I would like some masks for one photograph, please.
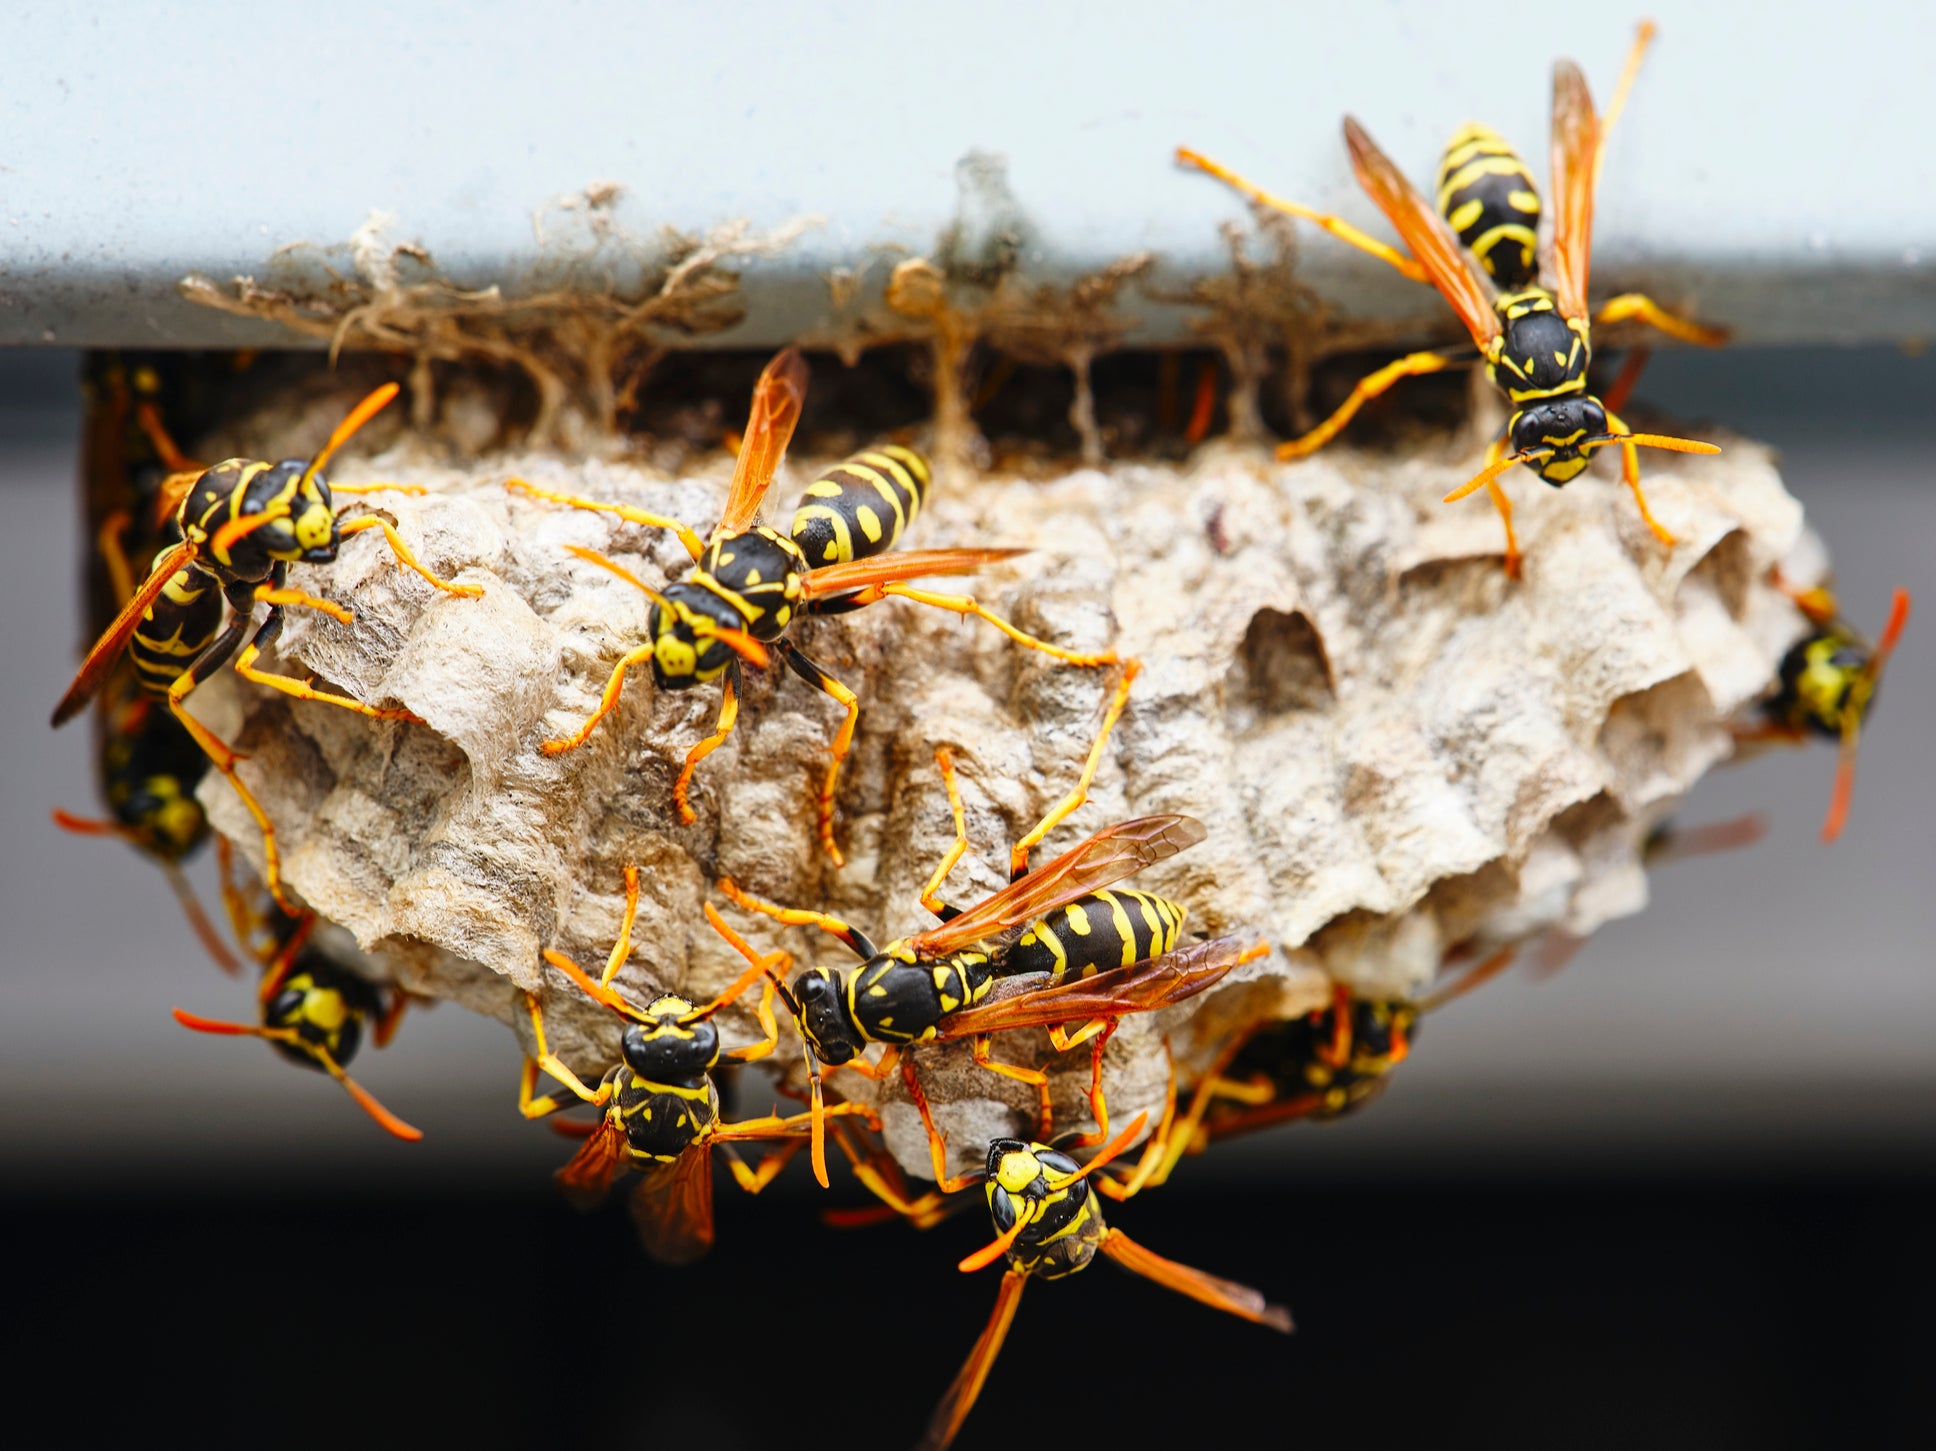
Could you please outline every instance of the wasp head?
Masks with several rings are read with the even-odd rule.
[[[305,958],[284,979],[279,993],[264,1007],[263,1020],[266,1027],[294,1030],[302,1041],[326,1052],[340,1066],[347,1065],[360,1046],[363,1019],[374,1006],[374,995],[360,979],[350,979],[313,958]],[[292,1061],[321,1070],[323,1063],[296,1044],[276,1043],[277,1050]]]
[[[865,1040],[847,1009],[841,975],[833,969],[817,968],[804,971],[795,978],[791,991],[796,1010],[799,1029],[820,1062],[834,1067],[850,1061],[864,1048]]]
[[[1795,644],[1782,660],[1779,673],[1781,688],[1772,704],[1798,726],[1831,739],[1840,739],[1849,723],[1859,726],[1873,700],[1878,681],[1870,649],[1852,635],[1832,624]]]
[[[732,605],[715,593],[689,580],[667,586],[661,600],[651,606],[648,627],[655,644],[651,662],[655,683],[659,688],[678,690],[709,682],[723,673],[736,657],[733,648],[716,634],[717,629],[744,631],[745,621]]]
[[[1519,411],[1512,420],[1510,437],[1511,451],[1523,459],[1546,483],[1559,488],[1585,470],[1591,450],[1611,442],[1609,418],[1603,405],[1592,397],[1580,395],[1543,401]]]
[[[626,1064],[638,1077],[654,1083],[691,1083],[705,1076],[719,1059],[718,1031],[709,1020],[682,1021],[693,1009],[692,1003],[675,995],[663,995],[645,1010],[652,1023],[630,1025],[621,1039],[621,1053]]]

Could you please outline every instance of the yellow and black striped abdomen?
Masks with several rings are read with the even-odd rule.
[[[1457,131],[1443,154],[1438,173],[1436,201],[1441,214],[1489,275],[1504,289],[1518,289],[1538,280],[1537,234],[1541,205],[1534,179],[1514,150],[1492,128],[1469,122]]]
[[[1002,958],[1002,975],[1041,971],[1051,972],[1056,982],[1153,959],[1175,949],[1185,915],[1184,907],[1153,894],[1132,890],[1109,890],[1088,894],[1034,921]]]
[[[829,470],[808,487],[791,521],[790,534],[812,568],[868,557],[892,547],[917,517],[930,483],[929,462],[918,452],[898,445],[889,445],[857,455]]]
[[[163,695],[215,638],[222,621],[223,599],[215,579],[191,565],[177,571],[145,612],[130,638],[129,651],[141,687],[150,694]]]

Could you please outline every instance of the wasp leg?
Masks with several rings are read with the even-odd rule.
[[[626,904],[622,914],[620,927],[599,982],[600,987],[608,988],[630,955],[632,933],[639,906],[639,873],[636,865],[628,864],[624,869]]]
[[[1120,1183],[1106,1175],[1098,1175],[1093,1182],[1099,1191],[1119,1201],[1130,1199],[1147,1185],[1168,1154],[1174,1126],[1177,1103],[1175,1063],[1167,1037],[1164,1041],[1167,1069],[1165,1107],[1157,1127],[1145,1144],[1136,1167],[1126,1179]],[[1102,1130],[1093,1142],[1106,1138],[1106,1130]]]
[[[968,844],[963,806],[959,792],[952,753],[946,746],[936,748],[935,759],[942,776],[950,805],[955,829],[955,839],[921,892],[919,899],[924,908],[945,921],[958,913],[939,899],[940,886],[965,853]]]
[[[749,1167],[729,1145],[721,1144],[721,1151],[736,1182],[742,1190],[750,1194],[758,1194],[773,1180],[808,1141],[804,1138],[796,1137],[763,1155],[757,1167]]]
[[[1184,441],[1191,447],[1198,445],[1208,436],[1214,418],[1217,393],[1218,367],[1214,359],[1207,358],[1200,364],[1192,413],[1184,433]]]
[[[121,539],[131,522],[131,517],[126,510],[116,510],[108,515],[101,525],[97,535],[97,547],[107,571],[118,605],[123,605],[134,596],[138,585]]]
[[[716,884],[723,895],[743,909],[763,915],[789,926],[812,926],[836,938],[863,960],[877,956],[877,949],[864,933],[830,914],[801,909],[783,907],[747,893],[729,878],[720,878]]]
[[[919,1229],[932,1228],[949,1214],[956,1203],[936,1189],[917,1197],[910,1195],[897,1163],[880,1151],[863,1153],[844,1125],[833,1125],[833,1137],[849,1163],[855,1179],[881,1202],[880,1208],[825,1211],[821,1220],[836,1227],[861,1227],[891,1216],[900,1216]]]
[[[689,800],[690,785],[697,766],[729,737],[735,729],[738,712],[738,692],[741,682],[740,666],[736,657],[729,663],[723,681],[721,705],[714,732],[693,746],[687,755],[674,785],[674,801],[680,820],[690,826],[697,818]]]
[[[282,909],[294,915],[298,910],[282,894],[279,871],[280,860],[274,828],[264,809],[242,781],[234,766],[242,757],[186,711],[185,698],[236,651],[251,623],[246,613],[236,613],[221,634],[209,645],[169,687],[167,698],[170,710],[227,780],[264,835],[264,886]]]
[[[1035,1137],[1039,1140],[1046,1140],[1052,1132],[1053,1114],[1048,1075],[1043,1070],[1030,1068],[993,1059],[990,1039],[985,1035],[978,1035],[972,1040],[971,1051],[974,1062],[989,1071],[1035,1087],[1038,1098],[1038,1123]]]
[[[1638,320],[1677,340],[1705,347],[1721,347],[1727,342],[1730,334],[1727,329],[1702,326],[1669,313],[1644,294],[1628,293],[1607,300],[1593,320],[1596,325]]]
[[[1678,543],[1676,536],[1657,520],[1651,512],[1640,484],[1640,473],[1637,448],[1632,443],[1622,443],[1622,479],[1631,491],[1643,520],[1661,543],[1669,549]],[[1609,411],[1608,416],[1610,430],[1617,435],[1631,434],[1632,430],[1624,421]]]
[[[947,1144],[933,1118],[931,1107],[917,1076],[911,1059],[903,1058],[900,1065],[902,1080],[920,1115],[928,1138],[933,1176],[938,1192],[944,1195],[957,1193],[982,1181],[985,1176],[980,1171],[973,1171],[957,1178],[949,1176],[946,1171]]]
[[[528,992],[523,995],[532,1026],[537,1055],[525,1059],[520,1085],[519,1108],[525,1118],[536,1119],[576,1104],[555,1093],[534,1098],[539,1070],[543,1070],[571,1091],[577,1101],[601,1107],[610,1097],[610,1088],[602,1083],[598,1090],[589,1089],[548,1047],[545,1036],[542,1009],[536,997]]]
[[[1485,486],[1489,498],[1500,515],[1505,534],[1504,569],[1509,578],[1516,579],[1521,578],[1521,558],[1512,521],[1513,505],[1495,476],[1486,478]],[[1496,439],[1489,445],[1485,459],[1486,470],[1491,470],[1504,455],[1507,446],[1505,439]]]
[[[973,615],[992,625],[1017,643],[1039,651],[1068,664],[1085,667],[1099,667],[1118,663],[1119,657],[1115,651],[1081,652],[1054,645],[1021,629],[967,595],[948,595],[916,588],[900,582],[891,582],[861,590],[862,596],[876,599],[889,596],[903,598],[955,613],[963,617]]]
[[[1651,358],[1652,349],[1644,347],[1635,347],[1628,350],[1611,385],[1598,395],[1605,409],[1610,413],[1617,413],[1625,408]]]
[[[404,708],[377,708],[343,695],[316,689],[305,681],[256,668],[255,662],[263,648],[274,643],[281,633],[284,617],[281,605],[275,605],[249,643],[236,659],[234,669],[239,676],[295,698],[331,704],[377,720],[423,723],[421,717]]]
[[[776,644],[776,651],[795,674],[815,688],[827,694],[843,707],[845,716],[829,747],[830,757],[818,796],[818,831],[822,847],[837,868],[846,864],[834,837],[834,818],[840,769],[851,746],[860,711],[858,697],[847,687],[805,656],[795,645],[783,640]],[[855,604],[871,602],[880,596],[876,594]]]
[[[1101,726],[1088,754],[1080,777],[1070,792],[1057,802],[1039,823],[1013,847],[1011,857],[1011,882],[1027,874],[1029,854],[1051,831],[1084,803],[1108,740],[1125,706],[1131,686],[1141,669],[1140,660],[1130,659],[1124,663],[1122,674],[1105,710]]]
[[[374,528],[382,531],[400,567],[411,569],[438,590],[457,596],[473,598],[482,597],[482,587],[455,583],[444,579],[428,570],[419,562],[392,525],[378,516],[370,515],[339,524],[338,529],[339,536],[346,537]]]
[[[613,504],[538,488],[521,479],[508,479],[505,486],[509,491],[587,511],[611,514],[627,522],[647,527],[667,529],[675,534],[695,562],[703,556],[704,547],[695,531],[680,521],[641,510],[631,506]]]
[[[307,608],[327,615],[345,625],[353,624],[354,618],[350,611],[341,606],[294,588],[265,582],[257,587],[254,594],[255,601],[273,606]]]
[[[1431,374],[1456,365],[1458,361],[1438,352],[1419,352],[1401,358],[1360,379],[1344,402],[1323,422],[1306,434],[1278,445],[1277,456],[1281,461],[1307,457],[1333,439],[1365,404],[1388,390],[1403,378]]]
[[[540,743],[540,750],[547,756],[558,755],[581,746],[616,705],[621,693],[626,673],[634,666],[650,660],[656,646],[649,642],[626,653],[615,665],[602,692],[600,703],[591,716],[569,736],[545,740]],[[681,815],[689,825],[693,818]]]
[[[1413,281],[1427,283],[1429,279],[1422,265],[1409,256],[1361,231],[1339,217],[1319,212],[1266,191],[1233,171],[1189,148],[1180,148],[1175,153],[1176,163],[1200,170],[1223,182],[1259,205],[1312,222],[1335,237],[1386,263]]]

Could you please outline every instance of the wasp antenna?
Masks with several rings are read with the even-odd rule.
[[[1486,466],[1479,474],[1443,498],[1442,503],[1457,502],[1485,487],[1514,466],[1551,456],[1551,451],[1526,451],[1519,453],[1505,455]]]
[[[1723,451],[1718,446],[1704,442],[1661,435],[1633,433],[1629,434],[1612,434],[1586,441],[1582,446],[1583,451],[1614,444],[1647,447],[1687,454],[1717,455]]]
[[[305,469],[298,482],[298,492],[309,484],[334,454],[371,418],[397,396],[401,388],[394,381],[382,385],[365,397],[335,429]]]
[[[964,1273],[973,1273],[996,1261],[1004,1255],[1031,1221],[1027,1216],[1018,1211],[1016,1220],[1012,1227],[989,1244],[962,1259],[956,1268]]]

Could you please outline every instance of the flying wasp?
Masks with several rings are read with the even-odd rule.
[[[1000,1350],[1029,1279],[1059,1280],[1085,1269],[1100,1252],[1127,1269],[1211,1307],[1288,1334],[1293,1328],[1288,1310],[1267,1301],[1258,1291],[1159,1256],[1105,1223],[1099,1199],[1087,1179],[1133,1139],[1145,1122],[1142,1116],[1086,1166],[1049,1145],[1002,1137],[989,1143],[983,1183],[997,1239],[959,1264],[968,1273],[1002,1258],[1007,1265],[990,1319],[936,1410],[920,1446],[926,1451],[940,1451],[949,1446],[972,1408]]]
[[[662,994],[641,1010],[610,987],[628,955],[638,904],[638,869],[626,868],[627,903],[619,934],[600,980],[595,981],[564,954],[547,949],[543,957],[593,999],[629,1023],[621,1042],[621,1061],[607,1072],[596,1089],[589,1088],[548,1048],[541,1005],[535,995],[525,994],[537,1053],[525,1061],[518,1106],[527,1119],[543,1117],[583,1102],[603,1110],[584,1145],[556,1177],[572,1201],[589,1207],[605,1197],[617,1175],[629,1166],[641,1172],[629,1205],[648,1255],[665,1264],[686,1264],[703,1257],[713,1244],[711,1150],[722,1145],[736,1182],[749,1193],[759,1193],[798,1151],[810,1129],[811,1115],[774,1116],[728,1124],[720,1119],[719,1093],[710,1076],[723,1057],[742,1064],[768,1055],[777,1044],[778,1029],[771,1007],[776,985],[773,972],[791,962],[784,952],[761,957],[707,905],[707,920],[752,965],[713,1000],[700,1006],[677,994]],[[723,1054],[712,1016],[764,979],[757,1012],[765,1037]],[[734,1142],[781,1141],[754,1169],[730,1150]],[[570,1095],[535,1095],[540,1069],[570,1090]],[[835,1104],[830,1114],[867,1112],[857,1105]]]
[[[381,709],[256,667],[257,656],[280,636],[287,607],[312,608],[348,624],[352,617],[341,607],[285,585],[290,564],[333,562],[345,536],[380,528],[399,562],[445,592],[469,597],[482,594],[476,587],[446,582],[420,565],[391,525],[375,515],[342,521],[331,494],[361,494],[395,486],[330,487],[320,470],[343,444],[400,391],[387,383],[359,402],[311,460],[264,461],[231,459],[196,473],[179,473],[163,484],[181,539],[155,559],[151,571],[89,653],[52,716],[55,727],[74,717],[100,689],[126,647],[143,690],[161,699],[233,788],[264,834],[264,885],[284,908],[274,827],[235,769],[240,756],[186,711],[185,698],[234,653],[236,674],[301,699],[327,702],[379,720],[415,720],[406,709]],[[269,606],[264,622],[250,634],[256,604]],[[229,625],[220,629],[224,601],[229,607]]]
[[[1644,521],[1664,546],[1673,547],[1676,537],[1653,516],[1640,485],[1638,446],[1688,453],[1719,453],[1712,444],[1635,432],[1587,390],[1592,324],[1637,319],[1681,340],[1714,347],[1726,334],[1679,319],[1642,294],[1622,294],[1593,314],[1587,302],[1594,196],[1605,141],[1624,103],[1655,30],[1647,23],[1640,30],[1607,116],[1597,118],[1584,76],[1570,60],[1555,67],[1550,181],[1556,206],[1550,246],[1541,258],[1535,245],[1541,202],[1529,172],[1509,146],[1489,128],[1470,123],[1455,134],[1440,163],[1437,208],[1423,198],[1353,117],[1343,122],[1346,142],[1359,183],[1398,231],[1409,253],[1380,242],[1344,221],[1273,195],[1191,149],[1179,148],[1175,160],[1208,173],[1260,204],[1310,221],[1411,278],[1434,286],[1464,322],[1490,379],[1506,396],[1512,408],[1504,436],[1490,445],[1484,469],[1445,499],[1449,503],[1485,488],[1505,525],[1505,570],[1517,578],[1520,565],[1510,502],[1497,481],[1514,463],[1524,464],[1556,489],[1579,475],[1599,447],[1620,446],[1624,477]],[[1434,373],[1469,361],[1463,351],[1429,350],[1408,355],[1363,378],[1336,412],[1310,432],[1279,447],[1280,459],[1303,458],[1334,438],[1363,405],[1406,377]]]
[[[273,918],[273,936],[279,938],[258,990],[261,1023],[251,1024],[213,1020],[176,1008],[172,1016],[186,1029],[223,1036],[254,1036],[270,1042],[285,1059],[332,1076],[379,1126],[401,1140],[418,1141],[423,1133],[394,1115],[347,1073],[346,1067],[359,1050],[366,1025],[376,1046],[387,1046],[402,1015],[408,997],[394,988],[387,1004],[381,990],[307,945],[317,919],[310,910],[291,914],[277,910]],[[238,934],[246,942],[251,935],[237,922]]]
[[[847,713],[833,740],[819,796],[818,821],[821,844],[837,865],[844,861],[833,835],[839,771],[851,745],[860,711],[856,695],[805,655],[786,635],[799,617],[844,614],[892,596],[983,619],[1017,642],[1067,663],[1091,667],[1115,663],[1116,654],[1070,651],[1028,634],[969,597],[918,590],[905,582],[918,577],[966,573],[1027,551],[1013,549],[945,549],[888,554],[918,513],[929,486],[929,464],[915,451],[890,445],[858,455],[823,474],[806,491],[786,533],[754,523],[798,421],[807,385],[807,364],[795,349],[784,350],[766,365],[756,387],[726,506],[706,542],[682,522],[638,509],[540,489],[518,479],[506,483],[512,491],[676,533],[696,566],[683,580],[656,591],[601,554],[571,545],[571,552],[631,583],[651,599],[647,641],[622,656],[608,678],[599,707],[573,734],[540,745],[551,756],[579,747],[617,703],[627,670],[649,660],[657,688],[682,691],[724,677],[721,707],[714,732],[691,748],[674,785],[674,799],[682,823],[697,820],[688,796],[694,770],[731,735],[737,720],[742,661],[765,666],[769,649],[808,684],[832,697]]]
[[[1814,628],[1788,651],[1779,665],[1777,692],[1761,706],[1766,724],[1736,732],[1741,741],[1774,740],[1799,743],[1811,735],[1838,741],[1840,748],[1836,781],[1821,836],[1824,843],[1836,840],[1844,828],[1852,798],[1859,734],[1876,694],[1884,668],[1910,616],[1911,596],[1907,590],[1896,589],[1890,614],[1879,639],[1872,644],[1841,617],[1834,595],[1825,588],[1797,589],[1777,581]]]

